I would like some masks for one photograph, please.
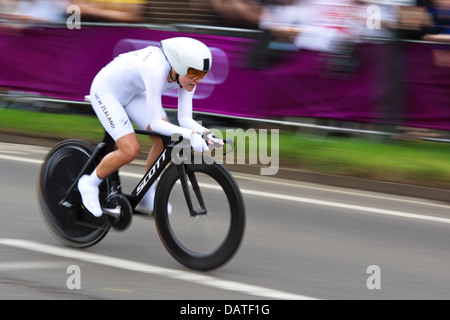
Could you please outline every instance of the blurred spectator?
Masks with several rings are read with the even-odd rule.
[[[9,20],[9,16],[15,9],[16,5],[16,1],[14,0],[0,0],[0,34],[9,30],[11,28],[10,27],[7,21]]]
[[[99,22],[138,22],[142,20],[142,12],[147,1],[145,0],[123,0],[119,1],[115,0],[72,0],[72,4],[76,5],[80,7],[82,21]]]
[[[263,3],[262,0],[210,0],[212,7],[217,14],[221,17],[224,23],[224,26],[257,29],[259,22]]]
[[[423,31],[433,25],[432,18],[426,8],[430,1],[431,0],[417,0],[413,5],[407,6],[402,6],[398,7],[398,37],[401,39],[407,39],[420,40],[426,32]]]
[[[322,53],[323,67],[323,75],[335,77],[348,77],[358,70],[360,58],[359,55],[359,46],[361,34],[361,30],[366,27],[360,19],[357,19],[360,9],[359,2],[352,0],[337,0],[333,1],[327,0],[301,1],[301,6],[304,11],[303,15],[305,19],[300,32],[294,43],[301,49],[312,50],[317,51]]]
[[[354,20],[355,12],[355,6],[348,1],[344,0],[331,1],[323,0],[317,0],[315,1],[304,1],[305,5],[303,10],[306,10],[304,26],[300,35],[296,39],[295,43],[301,48],[325,52],[335,52],[342,42],[353,42],[357,37],[358,32],[355,28]]]
[[[269,31],[279,40],[293,43],[301,49],[305,49],[324,52],[331,52],[335,51],[335,45],[342,41],[356,41],[359,37],[361,27],[361,23],[356,20],[358,7],[356,1],[348,0],[337,0],[333,1],[325,0],[281,0],[274,4],[265,4],[260,18],[260,27]]]
[[[432,18],[432,26],[426,29],[426,33],[427,33],[424,37],[425,40],[436,41],[449,41],[450,33],[450,0],[430,0],[426,7]]]
[[[259,22],[259,26],[262,30],[266,30],[272,34],[273,38],[281,42],[292,43],[303,48],[306,46],[299,45],[299,40],[308,35],[311,28],[315,20],[313,17],[317,12],[314,11],[310,0],[281,0],[266,3],[262,8]],[[307,40],[302,43],[309,47],[312,43]]]
[[[299,34],[306,19],[305,15],[306,11],[303,5],[306,1],[296,0],[280,0],[278,1],[266,2],[262,8],[259,20],[259,29],[266,30],[272,34],[274,39],[277,41],[288,43],[293,43]]]
[[[10,30],[18,30],[39,25],[65,22],[66,18],[66,9],[69,4],[69,0],[25,0],[7,1],[3,0],[2,4],[7,11],[4,12],[2,7],[2,18],[7,20],[7,24],[2,25]]]
[[[9,19],[17,20],[26,23],[31,23],[64,22],[66,15],[66,9],[69,3],[68,1],[62,0],[21,0],[19,1],[15,1],[16,3],[14,10],[8,15]]]
[[[9,14],[13,12],[14,11],[18,1],[14,0],[0,0],[0,18],[3,19]]]
[[[259,27],[270,35],[269,40],[269,47],[275,41],[289,44],[298,49],[318,51],[323,53],[329,70],[334,69],[339,72],[344,71],[353,71],[358,63],[355,55],[361,31],[361,22],[356,19],[359,7],[356,1],[350,0],[278,0],[280,1],[265,2],[261,10]],[[289,49],[287,45],[280,48]]]
[[[422,40],[437,42],[444,42],[449,44],[438,45],[434,45],[432,52],[435,65],[441,67],[450,67],[450,0],[433,0],[428,4],[427,9],[430,13],[433,19],[433,25],[425,31],[427,34],[423,36]]]
[[[300,31],[300,27],[303,19],[300,3],[303,1],[297,0],[273,0],[265,1],[260,7],[258,14],[257,25],[261,32],[258,38],[258,42],[254,47],[250,59],[250,66],[258,69],[266,67],[270,64],[282,59],[287,51],[298,50],[293,43]]]

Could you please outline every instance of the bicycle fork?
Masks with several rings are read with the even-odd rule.
[[[186,168],[184,164],[181,164],[177,166],[179,174],[180,180],[184,195],[191,217],[194,217],[198,215],[203,215],[207,214],[207,210],[206,210],[201,191],[196,177],[193,172],[186,173]],[[194,209],[190,191],[189,189],[188,180],[185,176],[187,175],[192,186],[192,188],[195,194],[200,207],[199,209]]]

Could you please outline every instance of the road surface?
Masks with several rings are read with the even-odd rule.
[[[247,214],[246,234],[239,251],[229,263],[219,269],[207,273],[193,272],[178,264],[162,246],[152,218],[136,215],[130,228],[124,232],[111,231],[100,243],[88,249],[74,250],[59,243],[49,232],[41,216],[37,196],[37,175],[47,148],[16,144],[0,143],[0,219],[0,299],[143,299],[186,300],[337,299],[450,299],[450,205],[441,202],[305,183],[262,176],[234,173],[245,199]],[[139,174],[143,173],[143,166],[138,161],[122,170],[124,185],[137,183]]]

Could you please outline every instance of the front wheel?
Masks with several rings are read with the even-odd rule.
[[[81,202],[81,197],[76,187],[69,197],[65,204],[60,203],[67,191],[75,180],[85,164],[92,154],[94,147],[90,144],[80,140],[66,140],[59,143],[50,151],[41,168],[38,186],[40,202],[44,219],[57,239],[67,245],[74,247],[86,247],[94,245],[104,238],[110,229],[110,225],[105,217],[96,218],[82,207]],[[105,200],[108,188],[108,180],[106,179],[100,186],[100,201]],[[98,163],[94,162],[87,170],[87,172],[92,172]]]
[[[155,222],[160,237],[165,247],[174,258],[183,265],[191,269],[205,271],[219,267],[226,263],[237,251],[243,237],[245,226],[245,210],[243,198],[236,182],[226,168],[218,164],[204,164],[181,164],[185,169],[181,171],[179,166],[172,164],[164,173],[159,182],[155,197]],[[184,179],[181,175],[185,175],[188,187],[187,195],[182,186]],[[188,210],[188,199],[192,200],[193,211]]]

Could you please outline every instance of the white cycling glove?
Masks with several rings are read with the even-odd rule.
[[[225,142],[221,139],[215,136],[211,131],[208,131],[203,134],[204,139],[207,141],[207,142],[209,146],[207,146],[211,149],[220,149],[223,147],[224,143]]]
[[[192,147],[194,151],[198,152],[202,152],[208,149],[206,141],[203,138],[200,134],[196,133],[192,133],[190,137],[190,142]]]
[[[207,131],[204,135],[206,141],[210,141],[215,144],[216,143],[223,144],[223,140],[222,142],[221,139],[217,138],[211,131]]]

